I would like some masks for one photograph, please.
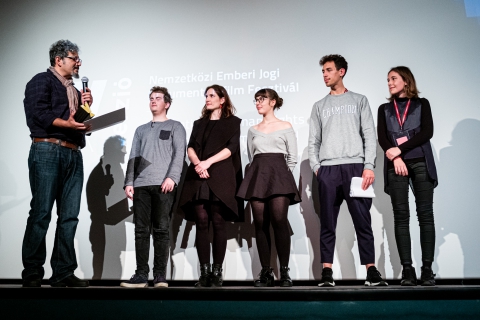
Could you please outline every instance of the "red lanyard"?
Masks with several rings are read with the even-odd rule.
[[[410,106],[411,100],[409,99],[406,106],[402,119],[401,120],[399,112],[398,107],[395,99],[394,101],[394,105],[398,122],[400,126],[400,129],[403,130],[403,125],[406,119],[408,111]]]

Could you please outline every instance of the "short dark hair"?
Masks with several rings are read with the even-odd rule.
[[[399,74],[399,75],[406,84],[404,88],[404,90],[406,97],[410,99],[413,98],[418,98],[419,93],[420,93],[417,88],[415,79],[413,74],[409,68],[405,66],[398,66],[390,69],[388,73],[395,72]],[[395,97],[396,96],[392,95],[388,99],[389,101],[393,101]]]
[[[346,75],[348,68],[348,63],[343,56],[342,56],[338,54],[329,54],[331,55],[326,55],[322,57],[319,63],[322,67],[326,62],[330,62],[333,61],[337,70],[339,70],[343,68],[345,71],[344,77]]]
[[[79,51],[79,47],[75,44],[68,40],[60,40],[52,44],[49,50],[50,62],[51,66],[55,66],[55,59],[57,56],[61,58],[62,59],[68,56],[70,51],[71,52],[78,53]]]
[[[271,100],[275,100],[274,110],[276,109],[280,109],[280,108],[283,104],[283,99],[279,97],[278,93],[274,90],[269,88],[263,88],[256,92],[254,98],[255,96],[255,100],[258,97],[262,97],[267,98]]]
[[[169,104],[169,108],[166,109],[166,113],[168,113],[168,111],[170,108],[172,104],[172,99],[169,93],[167,88],[158,86],[155,86],[150,89],[149,99],[153,93],[161,93],[164,95],[163,98],[164,102]]]

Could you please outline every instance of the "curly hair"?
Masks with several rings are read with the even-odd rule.
[[[221,117],[223,118],[227,118],[235,114],[236,110],[231,101],[227,91],[224,87],[220,85],[215,84],[210,86],[205,89],[204,95],[206,95],[209,89],[213,89],[220,98],[224,98],[225,100],[222,107],[222,112]],[[206,105],[205,105],[202,110],[200,119],[201,118],[209,118],[211,114],[213,111],[212,110],[208,110]]]
[[[74,53],[78,53],[79,51],[79,47],[75,44],[68,40],[59,40],[51,45],[49,50],[50,62],[51,66],[55,66],[55,59],[56,57],[60,57],[62,59],[68,56],[70,52]]]
[[[326,62],[334,62],[336,69],[339,70],[343,68],[345,71],[344,77],[346,75],[348,68],[348,63],[343,56],[342,56],[338,54],[333,54],[329,55],[326,55],[322,57],[319,63],[322,67]]]

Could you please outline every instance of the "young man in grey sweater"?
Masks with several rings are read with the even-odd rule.
[[[332,267],[335,247],[337,220],[341,204],[345,199],[356,230],[361,263],[367,267],[367,278],[365,282],[367,286],[387,285],[374,265],[375,259],[374,240],[371,224],[370,210],[372,203],[372,198],[356,198],[350,197],[349,193],[352,177],[363,177],[362,189],[367,189],[375,180],[374,170],[376,154],[376,141],[375,128],[368,100],[365,96],[347,90],[342,82],[348,68],[348,63],[341,55],[326,55],[320,61],[323,75],[326,86],[331,89],[330,94],[314,104],[310,120],[310,128],[308,148],[310,165],[317,178],[319,187],[321,232],[320,237],[321,261],[323,265],[322,278],[318,286],[334,286]]]
[[[186,150],[186,133],[182,123],[167,118],[167,113],[171,105],[172,99],[166,87],[152,87],[150,94],[150,109],[153,117],[152,121],[140,126],[136,130],[129,159],[125,181],[125,192],[128,198],[133,200],[134,220],[135,227],[136,271],[129,281],[121,282],[122,287],[148,287],[150,234],[152,234],[154,251],[154,266],[153,271],[155,287],[169,287],[166,278],[166,270],[169,254],[169,231],[170,217],[175,197],[176,187],[180,181]]]

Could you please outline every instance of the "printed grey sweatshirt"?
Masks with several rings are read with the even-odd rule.
[[[161,185],[168,176],[178,185],[181,175],[186,152],[186,132],[183,126],[180,122],[169,119],[163,122],[150,122],[140,126],[136,129],[129,158],[125,180],[125,186],[131,186],[138,187],[142,186]]]
[[[376,136],[374,123],[370,107],[367,98],[362,95],[349,91],[340,95],[328,95],[314,104],[310,119],[310,126],[308,147],[309,159],[311,167],[314,173],[322,166],[357,163],[363,163],[365,169],[374,169],[376,156]]]

